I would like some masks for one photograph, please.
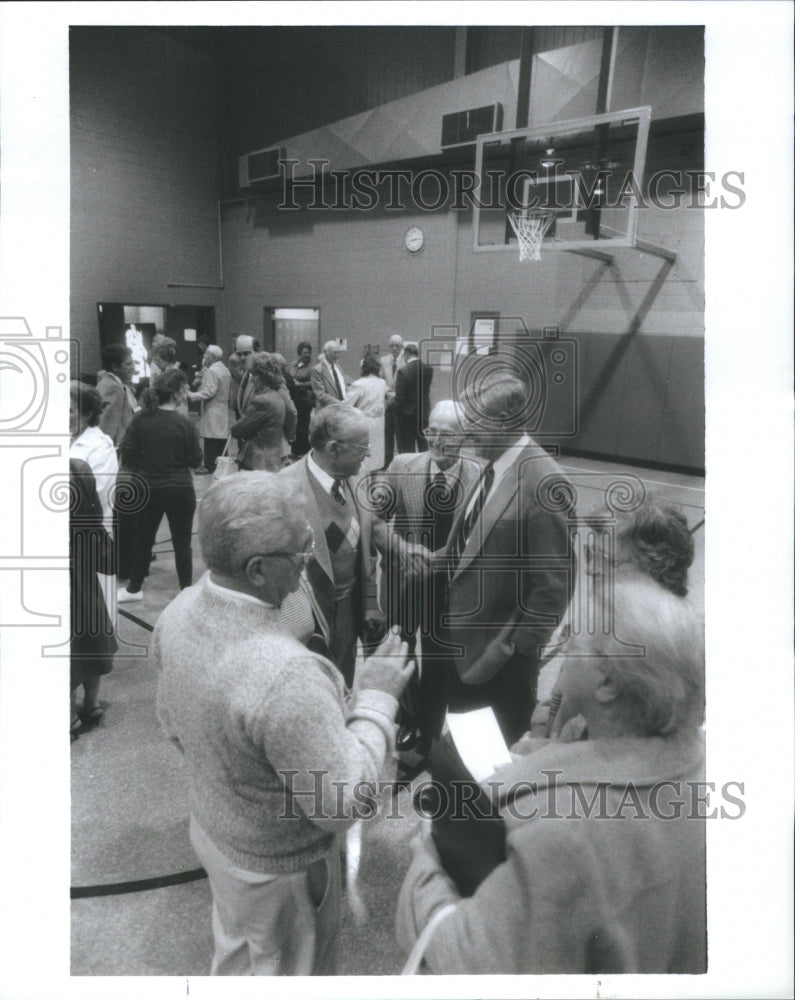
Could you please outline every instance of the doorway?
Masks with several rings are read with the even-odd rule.
[[[290,365],[297,358],[297,348],[299,343],[308,342],[312,347],[313,358],[317,358],[320,347],[320,308],[274,307],[265,307],[263,325],[263,346],[264,350],[282,354]]]

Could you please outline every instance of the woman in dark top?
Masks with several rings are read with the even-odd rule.
[[[103,525],[103,513],[91,467],[82,460],[70,459],[70,585],[71,597],[70,674],[71,740],[97,725],[103,714],[98,698],[100,678],[111,671],[117,644],[98,575],[115,573],[113,541]],[[78,711],[76,704],[77,689],[83,686],[83,705]]]
[[[311,413],[315,406],[315,397],[311,386],[312,364],[312,345],[307,342],[300,342],[297,347],[298,359],[289,369],[292,385],[288,384],[297,412],[297,424],[295,438],[293,444],[293,454],[297,457],[301,457],[309,451],[308,431]]]
[[[191,419],[178,411],[187,400],[187,376],[179,369],[172,369],[159,375],[141,397],[142,410],[133,417],[122,444],[121,455],[124,467],[137,474],[145,484],[146,500],[138,518],[138,539],[130,578],[126,588],[118,590],[119,603],[142,600],[142,585],[148,569],[157,532],[163,515],[167,517],[174,549],[177,574],[181,590],[192,584],[192,560],[191,537],[196,498],[190,469],[200,466],[202,458],[197,429]]]

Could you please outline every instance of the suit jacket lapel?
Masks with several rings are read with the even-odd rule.
[[[314,536],[315,543],[314,552],[314,559],[333,583],[333,572],[330,554],[328,549],[323,522],[317,503],[315,492],[316,484],[309,471],[305,456],[301,461],[303,463],[302,470],[307,498],[307,514]]]
[[[479,521],[474,526],[453,576],[453,580],[471,563],[473,559],[482,549],[486,540],[500,517],[519,491],[520,473],[524,462],[530,454],[530,448],[524,448],[506,472],[493,492],[487,499]]]
[[[407,481],[407,490],[410,507],[407,503],[408,513],[413,518],[422,518],[425,514],[425,507],[424,503],[425,493],[429,480],[430,456],[425,452],[415,464],[416,468],[412,469]]]

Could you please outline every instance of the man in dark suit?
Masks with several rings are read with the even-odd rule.
[[[481,472],[480,463],[459,454],[464,440],[461,408],[450,399],[436,404],[430,415],[427,430],[428,452],[399,454],[378,478],[378,486],[385,501],[382,516],[391,517],[393,531],[406,541],[423,545],[432,551],[445,547],[457,509],[470,493]],[[427,753],[432,738],[439,736],[444,714],[444,648],[439,644],[434,608],[443,592],[445,581],[435,577],[406,584],[400,561],[387,557],[382,591],[389,624],[399,623],[413,648],[415,633],[420,632],[421,663],[404,693],[402,721],[407,749],[414,744],[420,757]]]
[[[486,465],[470,496],[460,507],[439,560],[447,581],[447,596],[440,609],[439,631],[443,641],[454,647],[445,670],[445,699],[449,712],[465,712],[490,706],[509,747],[528,729],[535,702],[541,650],[564,615],[569,602],[575,574],[574,557],[569,545],[566,500],[572,493],[558,464],[523,430],[529,402],[527,385],[508,372],[490,378],[464,400],[472,446]],[[464,896],[472,895],[485,871],[504,858],[504,831],[498,817],[491,816],[485,806],[480,817],[467,814],[465,823],[448,811],[434,819],[433,839],[445,868]],[[456,787],[470,778],[449,736],[445,735],[431,747],[430,769],[433,780],[446,788],[450,802],[457,802]],[[481,810],[480,800],[472,800],[473,808]]]
[[[384,617],[378,606],[372,512],[362,503],[356,485],[361,463],[369,451],[369,419],[350,405],[334,403],[314,411],[310,422],[309,437],[311,449],[308,454],[278,473],[294,482],[305,499],[309,522],[314,534],[314,550],[307,566],[307,574],[315,596],[329,629],[329,645],[333,660],[342,674],[348,689],[353,683],[357,637],[367,646],[379,640],[384,632]]]
[[[229,396],[234,412],[235,419],[239,420],[245,412],[253,391],[253,385],[250,374],[247,369],[248,360],[258,349],[256,342],[252,336],[240,334],[236,337],[234,350],[228,360],[228,368],[235,384],[231,386]]]
[[[407,342],[404,346],[405,366],[397,371],[395,382],[395,397],[393,405],[399,452],[426,451],[428,446],[422,432],[427,425],[427,421],[430,410],[430,389],[433,377],[433,369],[419,358],[419,349],[416,342]]]
[[[481,479],[456,518],[443,553],[448,578],[446,611],[451,621],[441,632],[459,648],[448,677],[448,705],[454,712],[491,705],[507,742],[513,742],[527,730],[534,705],[540,650],[559,623],[569,603],[575,568],[568,538],[567,515],[574,513],[553,502],[558,496],[571,494],[567,479],[555,461],[524,432],[523,419],[528,410],[528,387],[519,379],[508,373],[490,379],[466,405],[470,429],[470,440],[478,456],[486,462]]]

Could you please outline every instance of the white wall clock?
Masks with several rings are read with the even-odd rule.
[[[424,234],[421,228],[412,225],[407,231],[405,235],[405,245],[407,250],[412,253],[416,253],[420,251],[424,244]]]

